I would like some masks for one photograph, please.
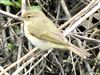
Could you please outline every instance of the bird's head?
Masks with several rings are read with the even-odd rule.
[[[24,12],[22,15],[22,18],[25,19],[31,19],[31,18],[40,16],[41,11],[41,7],[39,6],[34,6]]]

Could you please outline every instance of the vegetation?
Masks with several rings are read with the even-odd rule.
[[[100,34],[100,10],[99,12],[100,4],[100,0],[0,0],[0,74],[1,75],[5,74],[6,75],[18,75],[16,74],[23,75],[100,75]],[[59,49],[53,49],[46,51],[43,52],[35,47],[28,41],[24,35],[23,28],[23,24],[20,20],[21,15],[26,7],[30,7],[35,6],[33,5],[37,6],[39,5],[42,9],[42,10],[46,15],[49,18],[53,21],[59,30],[61,30],[62,34],[65,34],[63,35],[67,37],[65,38],[74,45],[89,52],[91,55],[91,56],[84,60],[75,54],[71,52],[63,50],[63,51]],[[13,19],[8,13],[13,13],[12,14],[14,15]],[[5,14],[2,12],[1,11],[2,10],[8,12]],[[22,9],[22,12],[19,11]],[[7,17],[7,16],[9,16],[11,17]],[[15,15],[17,14],[18,16]]]

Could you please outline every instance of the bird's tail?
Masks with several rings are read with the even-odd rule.
[[[68,49],[81,57],[81,58],[85,59],[87,59],[85,58],[90,56],[90,53],[89,53],[82,49],[82,50],[79,48],[71,44],[71,45],[66,48]]]

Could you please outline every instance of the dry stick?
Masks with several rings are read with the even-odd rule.
[[[1,66],[0,65],[0,70],[3,71],[5,69]],[[6,71],[4,74],[5,75],[9,75]]]
[[[94,59],[96,59],[94,64],[92,68],[93,72],[94,70],[95,69],[97,64],[100,60],[100,51],[99,52],[96,58]],[[99,51],[100,49],[100,44],[98,48],[99,48]]]
[[[23,42],[22,43],[23,39],[21,37],[20,35],[19,44],[17,55],[17,59],[18,61],[21,57],[21,54],[23,50],[22,48]],[[17,70],[20,66],[20,63],[17,64]]]
[[[71,16],[65,3],[64,0],[61,0],[61,5],[65,13],[69,20],[71,17]],[[75,64],[73,60],[73,55],[71,50],[70,53],[72,58],[72,62],[74,73],[76,75]],[[63,70],[59,63],[58,63],[61,68],[62,74],[63,75],[64,75]],[[56,58],[56,60],[57,60],[57,59]]]
[[[38,0],[35,1],[43,8],[43,10],[54,20],[55,20],[55,16],[54,18],[43,6]]]
[[[2,29],[5,29],[11,26],[18,25],[16,24],[21,24],[23,22],[15,22],[17,23],[13,23],[8,25],[4,27],[0,27],[0,31]]]
[[[4,28],[1,32],[2,36],[2,42],[1,43],[7,38],[6,35],[6,30]],[[2,49],[3,48],[7,48],[7,42],[6,40],[4,44],[1,44]],[[8,49],[5,49],[5,53],[8,58]],[[2,22],[1,25],[4,25],[5,23],[6,22]],[[1,17],[2,21],[4,21],[3,17],[2,19]]]
[[[67,17],[68,15],[68,19],[72,17],[71,16],[69,12],[65,3],[64,0],[61,0],[61,5],[66,15]],[[72,58],[72,62],[73,68],[75,75],[76,75],[75,66],[73,59],[73,55],[71,51],[70,52]],[[62,72],[62,74],[63,74],[63,73]]]
[[[88,46],[82,42],[78,43],[82,45],[79,45],[80,48],[84,48],[84,46],[89,48],[89,46]],[[75,38],[75,40],[80,40],[81,42],[81,39],[76,37],[72,35],[69,36]],[[82,40],[84,40],[83,38]],[[86,50],[87,52],[87,49]]]
[[[49,66],[45,65],[45,67],[49,72],[53,72],[53,71]]]
[[[79,67],[79,71],[80,75],[83,75],[83,71],[81,67],[81,63],[80,65],[79,61],[77,66]]]
[[[51,49],[47,51],[49,52],[44,55],[32,66],[31,67],[24,75],[26,75],[37,65],[45,58],[49,55],[47,54],[50,54],[51,53],[53,49]]]
[[[96,63],[95,64],[91,70],[91,68],[88,62],[86,61],[83,62],[85,63],[88,73],[90,74],[88,75],[93,75],[93,73]],[[98,46],[88,49],[87,50],[87,51],[90,50],[97,48],[99,48],[100,46]],[[82,35],[82,37],[83,37],[83,36]],[[87,38],[87,37],[86,36],[86,38]],[[82,39],[82,38],[81,37],[81,39]],[[91,40],[91,39],[90,38],[90,40]],[[95,39],[94,38],[94,40],[95,40]],[[93,41],[92,40],[92,42],[93,42]],[[97,60],[96,61],[97,63]]]
[[[90,75],[94,75],[93,71],[90,66],[88,62],[86,61],[84,61],[87,69],[88,70],[88,74]]]
[[[65,4],[64,0],[61,0],[61,5],[63,9],[65,14],[68,18],[67,17],[68,21],[71,17],[71,16],[66,4]]]
[[[77,75],[76,73],[75,66],[75,65],[72,52],[71,51],[71,56],[72,58],[71,59],[73,67],[74,74]]]
[[[11,17],[17,20],[21,20],[23,19],[18,16],[12,14],[4,11],[2,10],[0,10],[0,14],[7,15],[5,16]]]
[[[12,17],[16,19],[18,19],[20,17],[16,16],[17,15],[21,12],[19,12],[15,15],[11,14],[7,12],[0,10],[0,13],[7,16]],[[6,26],[6,28],[10,26],[11,25],[7,26],[11,21],[13,19],[9,19],[9,20],[4,26],[5,28]],[[17,39],[19,39],[19,38],[16,34],[12,28],[11,30],[13,34],[14,34]],[[20,19],[21,19],[22,18],[20,18]],[[0,29],[1,29],[1,28],[0,27]]]
[[[94,74],[92,69],[89,63],[85,60],[84,61],[85,65],[89,75],[93,75]],[[89,17],[89,22],[87,28],[88,26],[88,29],[91,24],[92,20],[92,16]],[[85,38],[86,37],[88,36],[86,32]],[[86,41],[84,41],[85,46],[86,45]]]
[[[20,17],[16,16],[17,15],[21,12],[18,12],[16,15],[11,14],[2,10],[0,10],[0,13],[6,16],[11,17],[13,17],[10,19],[9,20],[4,26],[5,27],[9,27],[7,26],[11,21],[12,19],[13,18],[18,20],[19,20],[23,21],[22,20]],[[12,28],[11,30],[13,34],[14,34],[17,39],[19,39],[19,38],[16,34]]]
[[[40,55],[37,54],[35,55],[27,61],[20,67],[11,75],[16,75],[24,69],[22,68],[24,68],[29,64],[33,62],[36,58],[40,56]],[[37,55],[38,55],[38,56],[37,57]]]
[[[35,57],[33,57],[31,58],[20,67],[11,75],[17,75],[21,70],[22,72],[22,69],[26,67],[31,61],[32,63],[34,59],[35,61]]]
[[[55,24],[56,25],[58,24],[59,14],[60,14],[60,10],[61,6],[60,8],[60,3],[59,1],[57,8],[57,12]]]
[[[64,70],[61,64],[57,59],[55,55],[52,53],[53,56],[57,64],[59,65],[62,75],[64,75]]]
[[[35,59],[37,59],[40,55],[38,55],[38,53],[33,56],[32,58],[29,59],[28,61],[25,62],[21,67],[18,68],[12,75],[16,75],[23,70],[23,68],[25,68],[28,65],[33,62]],[[38,56],[37,55],[38,55]]]
[[[61,29],[62,29],[66,26],[73,21],[77,20],[78,19],[82,16],[87,12],[91,9],[89,8],[91,8],[99,1],[92,0],[90,4],[89,4],[82,10],[70,19],[58,28]]]
[[[87,40],[85,41],[90,41],[100,43],[100,40],[95,39],[91,38],[90,38],[83,36],[72,34],[71,35],[76,37],[80,39]]]
[[[11,26],[7,29],[9,29],[9,33],[11,37],[13,35],[12,30],[13,32],[13,28]],[[8,6],[6,6],[6,10],[9,14],[10,12],[10,7]],[[10,17],[7,17],[7,22],[10,21]],[[14,37],[13,37],[10,39],[14,41]],[[8,23],[11,24],[11,23],[12,22]]]
[[[100,60],[100,50],[97,56],[97,60]]]
[[[83,5],[81,1],[75,5],[70,11],[70,13],[74,16],[76,12],[79,13],[76,11],[80,11],[81,8],[81,10],[85,7],[87,6],[85,5],[89,5],[84,3]],[[89,1],[89,3],[90,3],[90,2]],[[81,4],[82,4],[82,5],[81,6]]]
[[[100,10],[100,0],[97,5],[92,9],[85,15],[74,23],[72,27],[64,31],[64,36],[68,35],[68,34],[78,26],[80,26],[78,25],[92,14],[98,10],[99,8]]]
[[[13,18],[17,20],[21,20],[22,22],[22,18],[18,16],[15,16],[17,15],[21,12],[19,12],[15,15],[14,15],[10,13],[6,12],[2,10],[0,10],[0,14],[2,14],[9,17]],[[12,19],[11,19],[3,26],[5,27],[10,23]],[[16,37],[18,40],[19,38],[13,30],[12,31],[12,32]]]
[[[89,17],[89,22],[88,22],[87,27],[88,29],[91,25],[92,19],[93,18],[92,15]],[[86,42],[86,41],[83,42],[84,46],[85,48],[87,43]],[[88,37],[88,32],[86,32],[84,36],[87,37]]]
[[[75,75],[76,75],[75,64],[73,60],[73,56],[71,51],[72,62],[73,66],[73,68]],[[62,0],[62,1],[63,1],[64,0]]]
[[[43,65],[43,67],[39,70],[39,73],[36,74],[39,75],[43,74],[44,68],[46,67]],[[31,74],[28,74],[31,75]],[[30,72],[30,73],[32,73]]]
[[[14,17],[7,15],[10,17],[12,17],[4,26],[5,28],[13,19],[12,18]],[[20,11],[15,15],[12,14],[13,16],[17,17],[19,16],[15,16],[18,15],[19,15],[21,11]],[[20,17],[19,21],[21,19],[22,20]],[[19,20],[16,18],[15,18],[15,19]],[[7,13],[8,13],[8,12],[7,11]],[[10,14],[10,13],[9,12],[9,14]]]
[[[23,35],[21,35],[19,41],[19,45],[18,50],[17,59],[18,61],[21,57],[21,53],[23,52],[22,45],[23,47],[23,37],[22,39]],[[22,0],[22,4],[21,13],[22,15],[26,10],[26,0]],[[21,28],[20,32],[23,33],[23,24],[21,24],[20,27]],[[20,63],[17,64],[17,70],[20,66]]]
[[[64,11],[64,12],[68,18],[69,19],[71,17],[67,7],[64,1],[65,0],[61,0],[61,5]]]
[[[7,71],[12,68],[19,63],[20,63],[28,57],[35,51],[39,48],[35,47],[34,49],[30,50],[30,52],[29,52],[24,56],[15,62],[13,63],[2,71],[1,73],[0,71],[0,75],[2,75]]]

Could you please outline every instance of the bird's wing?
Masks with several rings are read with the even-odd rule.
[[[62,44],[67,45],[67,44],[64,39],[64,36],[60,34],[62,33],[57,32],[49,31],[48,31],[43,33],[40,35],[40,37],[41,39],[50,41],[51,42],[58,44]]]
[[[28,24],[28,29],[31,34],[39,38],[45,40],[43,41],[48,41],[58,44],[66,44],[66,41],[65,43],[64,38],[65,38],[61,33],[56,27],[52,21],[46,17],[44,18],[37,18],[33,19],[34,21],[34,23],[33,23],[29,25]],[[33,29],[32,30],[32,28],[33,28]]]
[[[64,41],[64,37],[65,36],[61,35],[61,33],[53,31],[45,30],[40,29],[36,28],[36,30],[34,29],[35,30],[30,29],[30,28],[32,26],[28,26],[28,30],[29,28],[30,30],[29,31],[33,36],[37,36],[36,37],[41,39],[42,40],[55,43],[58,44],[66,44],[66,42]]]

